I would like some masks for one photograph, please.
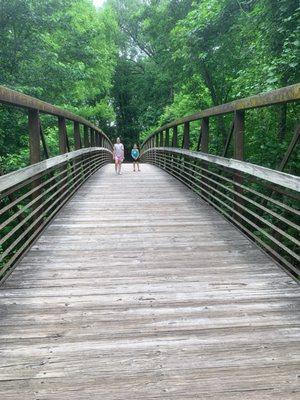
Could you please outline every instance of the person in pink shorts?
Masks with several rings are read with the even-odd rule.
[[[124,147],[120,140],[120,138],[118,137],[116,142],[114,145],[113,153],[113,157],[115,162],[115,168],[116,174],[122,175],[121,174],[121,166],[124,159]]]

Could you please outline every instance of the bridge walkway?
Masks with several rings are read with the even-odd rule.
[[[141,173],[131,171],[131,165],[124,165],[123,176],[115,176],[112,165],[107,165],[89,179],[46,229],[0,290],[0,398],[29,400],[76,399],[134,400],[149,399],[260,399],[299,399],[299,329],[297,317],[299,294],[297,285],[270,259],[212,208],[174,178],[153,166],[143,164]]]

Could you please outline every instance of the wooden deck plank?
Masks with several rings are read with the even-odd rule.
[[[132,173],[130,165],[125,165],[123,176],[116,176],[110,164],[94,175],[63,209],[24,258],[0,290],[0,399],[7,400],[20,398],[24,400],[81,399],[131,400],[150,399],[209,399],[213,400],[260,399],[296,399],[300,396],[299,373],[300,356],[299,333],[299,287],[272,261],[220,215],[172,177],[152,166],[144,165],[141,173]]]

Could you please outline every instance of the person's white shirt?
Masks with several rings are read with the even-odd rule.
[[[124,147],[122,143],[116,143],[115,142],[114,147],[115,156],[119,158],[122,157],[123,157],[124,151]]]

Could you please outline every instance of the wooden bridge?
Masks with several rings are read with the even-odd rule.
[[[4,88],[0,89],[0,101],[28,109],[31,166],[0,177],[1,202],[2,285],[0,289],[0,399],[137,399],[298,399],[300,391],[299,378],[299,256],[299,178],[283,171],[297,145],[299,134],[298,127],[277,171],[243,161],[243,128],[246,109],[298,101],[299,85],[224,105],[171,123],[157,130],[142,145],[142,171],[134,173],[130,164],[125,164],[122,176],[115,175],[111,160],[111,141],[98,127],[79,117],[50,105]],[[208,154],[209,134],[209,117],[233,113],[234,118],[222,157]],[[39,116],[41,112],[57,116],[61,155],[46,159],[49,155]],[[193,146],[190,131],[191,122],[201,120],[201,128],[197,147]],[[74,122],[74,149],[67,131],[66,119]],[[234,158],[226,157],[233,139]]]

